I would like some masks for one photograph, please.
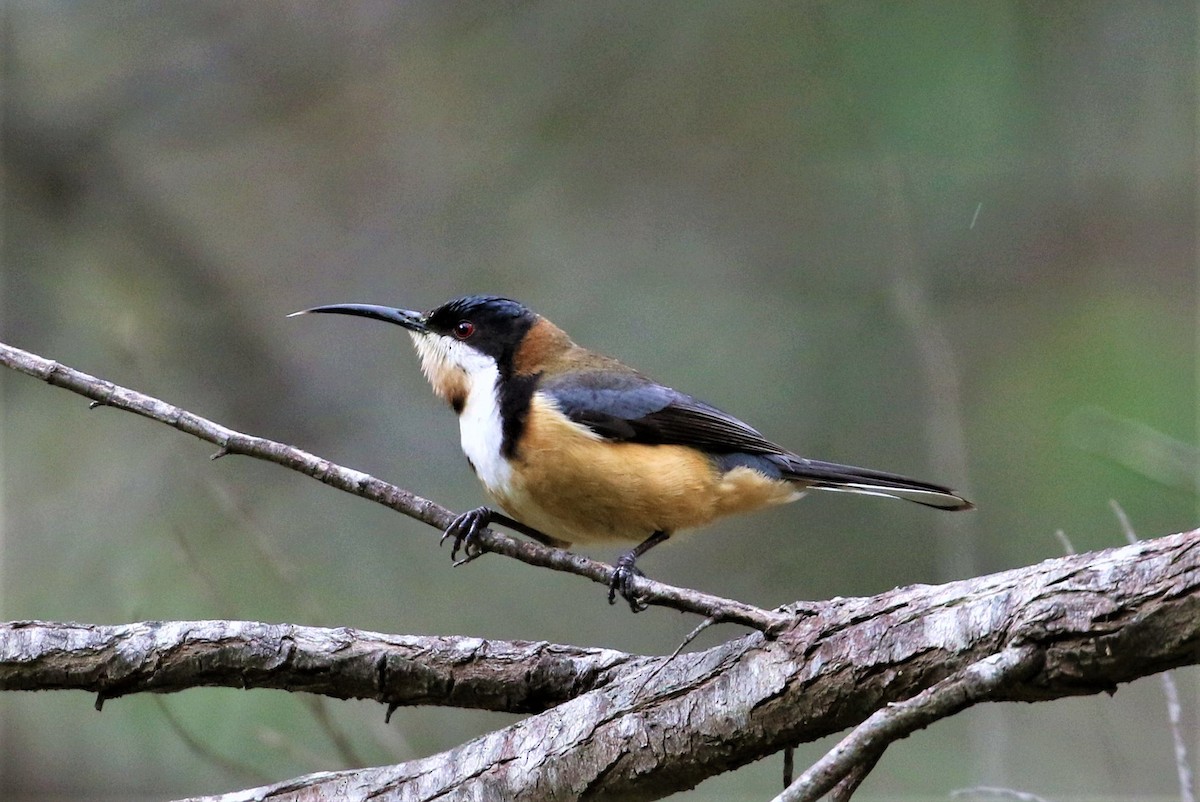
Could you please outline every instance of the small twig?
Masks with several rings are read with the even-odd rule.
[[[1121,505],[1114,499],[1110,499],[1109,504],[1121,527],[1124,535],[1127,541],[1130,545],[1136,544],[1139,540],[1128,516]]]
[[[875,763],[888,745],[940,719],[956,713],[986,699],[1004,685],[1033,672],[1041,661],[1041,651],[1031,646],[1009,648],[981,660],[904,701],[892,703],[874,713],[859,725],[777,797],[773,802],[813,802],[839,785],[845,778],[852,777],[857,766]]]
[[[704,630],[718,622],[714,618],[710,617],[705,619],[687,635],[672,653],[661,660],[657,664],[648,674],[635,693],[633,698],[637,698],[651,681],[676,658],[680,655],[683,650]]]
[[[970,222],[969,227],[970,230],[974,230],[975,226],[983,207],[983,203],[981,200],[977,205]]]
[[[831,802],[849,802],[854,793],[874,768],[883,754],[885,749],[881,748],[875,752],[866,755],[862,761],[852,766],[845,776],[837,783],[829,794]]]
[[[1166,700],[1168,718],[1173,739],[1174,753],[1181,802],[1194,802],[1193,777],[1188,758],[1187,748],[1182,725],[1182,709],[1173,670],[1159,674]]]
[[[1031,793],[1018,791],[1006,788],[982,786],[952,790],[948,796],[955,799],[970,798],[982,798],[1012,800],[1019,802],[1048,802],[1043,798]]]
[[[256,436],[240,433],[156,398],[114,384],[0,342],[0,364],[94,400],[95,405],[117,408],[155,420],[220,447],[217,455],[239,454],[271,462],[311,476],[324,484],[389,507],[444,532],[455,516],[451,511],[427,499],[359,471],[344,467],[297,448]],[[793,617],[740,602],[635,576],[632,580],[632,591],[645,602],[747,626],[768,633],[778,633],[794,621]],[[613,566],[586,557],[485,529],[474,540],[485,551],[501,554],[531,565],[582,576],[608,588],[615,570]]]
[[[1055,531],[1055,536],[1058,540],[1065,554],[1072,555],[1078,553],[1064,530],[1059,529]]]

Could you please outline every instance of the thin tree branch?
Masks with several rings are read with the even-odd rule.
[[[875,712],[804,773],[773,802],[814,802],[847,778],[852,778],[859,766],[873,767],[887,746],[941,719],[955,714],[977,703],[988,700],[1014,683],[1030,676],[1040,667],[1043,655],[1035,646],[1014,646],[978,661],[907,700],[891,703]],[[849,792],[862,780],[858,775]]]
[[[882,757],[884,749],[880,749],[872,753],[865,754],[861,761],[852,766],[848,772],[839,780],[829,793],[830,802],[848,802],[854,793],[874,768]]]
[[[264,438],[241,433],[153,397],[114,384],[6,344],[0,343],[0,364],[94,400],[92,406],[109,406],[146,417],[219,446],[214,458],[232,454],[249,456],[296,470],[332,487],[384,505],[444,532],[455,515],[434,502],[359,471],[346,468],[302,450]],[[693,590],[676,587],[642,577],[633,578],[633,589],[644,602],[702,615],[723,622],[737,623],[765,632],[778,632],[792,620],[791,616]],[[579,575],[608,587],[614,571],[613,566],[573,553],[514,538],[491,530],[480,531],[478,542],[486,551],[502,554],[531,565]]]
[[[1165,671],[1159,677],[1166,702],[1167,714],[1173,741],[1176,772],[1181,802],[1195,802],[1192,769],[1188,758],[1187,743],[1182,724],[1182,707],[1173,671]]]
[[[971,788],[957,789],[950,792],[949,797],[953,799],[973,799],[1010,800],[1014,802],[1050,802],[1044,798],[1031,793],[1018,791],[1012,789],[986,786],[979,786]]]

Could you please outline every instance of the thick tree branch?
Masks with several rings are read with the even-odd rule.
[[[500,641],[466,637],[398,636],[356,630],[232,621],[155,622],[110,626],[23,621],[0,624],[0,690],[85,690],[97,694],[97,707],[105,700],[137,692],[169,693],[202,686],[281,689],[307,692],[342,699],[373,699],[391,706],[431,704],[520,713],[540,711],[604,685],[640,663],[620,651],[559,646],[542,642]]]
[[[264,438],[240,433],[153,397],[114,384],[0,342],[0,364],[93,400],[93,406],[110,406],[150,418],[220,447],[214,458],[232,453],[249,456],[296,470],[335,488],[384,505],[444,532],[455,514],[434,502],[359,471],[346,468],[302,450]],[[737,623],[762,631],[776,631],[787,625],[791,617],[738,602],[636,576],[634,588],[646,603],[699,614],[719,621]],[[498,553],[532,565],[582,576],[608,587],[614,570],[612,566],[569,552],[510,537],[492,530],[482,530],[478,542],[486,551]]]
[[[557,707],[447,752],[400,765],[350,772],[324,773],[215,799],[373,799],[402,800],[469,796],[474,799],[654,799],[780,750],[857,725],[888,704],[901,703],[894,728],[874,746],[881,748],[942,705],[949,709],[983,701],[1039,700],[1113,690],[1122,682],[1200,660],[1200,532],[1191,532],[1101,552],[1060,558],[1029,567],[939,586],[912,586],[869,598],[835,600],[772,640],[754,634],[699,653],[680,656],[645,680],[645,667]]]
[[[797,744],[864,724],[848,741],[861,749],[842,765],[878,754],[892,740],[969,704],[985,701],[1032,701],[1113,690],[1123,682],[1200,660],[1200,530],[938,586],[910,586],[872,597],[831,600],[772,640],[755,633],[698,653],[653,659],[559,646],[380,636],[362,632],[230,624],[243,641],[194,636],[210,623],[37,629],[40,625],[16,624],[0,631],[6,687],[86,687],[108,696],[142,689],[173,690],[185,684],[229,684],[238,687],[273,687],[414,702],[535,710],[565,699],[537,715],[441,754],[394,766],[320,774],[213,799],[429,799],[466,796],[476,799],[654,799]],[[186,681],[179,672],[188,660],[199,675]],[[378,675],[396,679],[381,694]],[[172,651],[187,655],[173,666]],[[457,682],[476,683],[464,692]]]

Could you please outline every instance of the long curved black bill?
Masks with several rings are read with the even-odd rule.
[[[423,314],[414,311],[369,304],[336,304],[315,307],[290,314],[288,318],[304,314],[321,313],[341,314],[364,317],[396,324],[415,332],[424,332],[428,331]]]

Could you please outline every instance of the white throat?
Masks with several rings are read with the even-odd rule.
[[[502,454],[503,428],[497,392],[499,370],[494,359],[453,338],[430,334],[410,332],[422,363],[422,369],[437,395],[449,401],[459,413],[461,446],[479,478],[490,492],[503,494],[511,483],[511,469]]]
[[[466,402],[459,419],[460,425],[461,446],[479,478],[488,489],[495,493],[503,493],[510,487],[512,471],[502,454],[503,436],[503,427],[497,390],[498,369],[492,361],[487,369],[472,374]]]

